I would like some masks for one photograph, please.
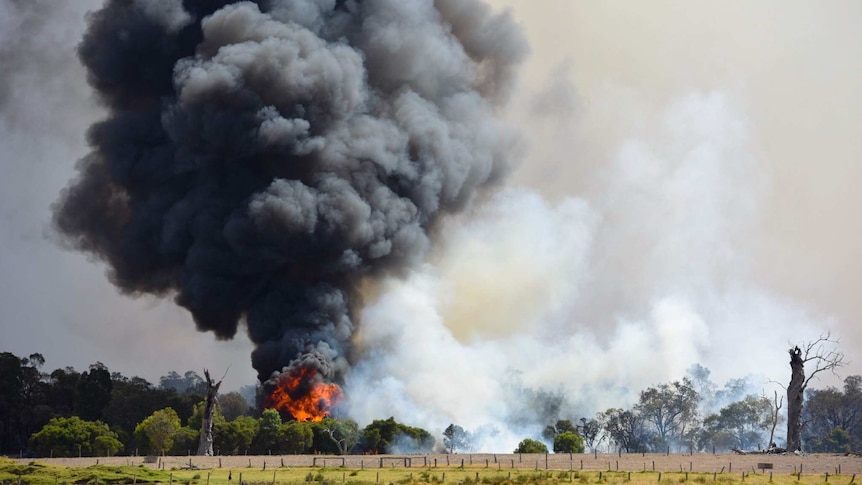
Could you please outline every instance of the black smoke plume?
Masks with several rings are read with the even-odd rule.
[[[55,206],[55,224],[67,244],[107,262],[110,280],[126,294],[171,296],[191,313],[198,328],[229,340],[243,321],[256,348],[251,359],[261,381],[291,362],[320,362],[324,374],[337,382],[347,368],[346,354],[354,328],[356,288],[363,279],[406,268],[426,255],[435,221],[466,206],[478,190],[502,179],[514,164],[517,136],[494,116],[512,86],[513,68],[527,52],[524,40],[508,14],[495,14],[479,0],[267,0],[236,2],[221,0],[107,0],[101,10],[92,13],[78,53],[108,117],[89,128],[90,154],[78,162],[79,176],[66,188]]]

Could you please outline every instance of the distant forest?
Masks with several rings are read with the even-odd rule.
[[[6,352],[0,354],[0,456],[89,456],[163,454],[179,455],[194,454],[197,450],[207,384],[195,371],[167,373],[156,385],[138,377],[126,377],[97,362],[81,373],[70,367],[44,372],[45,359],[40,353],[22,357]],[[549,421],[539,436],[524,437],[527,444],[552,445],[553,451],[618,450],[623,452],[752,450],[768,447],[771,441],[782,444],[785,403],[780,395],[748,394],[745,379],[732,380],[721,388],[709,380],[709,370],[696,364],[682,380],[643,389],[632,408],[610,408],[591,417],[549,416],[545,410],[536,409],[536,417]],[[364,428],[348,418],[330,418],[314,423],[286,420],[276,410],[261,410],[255,386],[219,395],[214,428],[215,454],[378,453],[470,452],[489,430],[480,428],[483,423],[452,423],[439,438],[422,429],[399,423],[393,418],[375,420]],[[862,450],[862,375],[846,376],[843,388],[807,389],[803,416],[803,449],[810,452],[845,452]],[[477,432],[469,432],[469,426],[480,426]],[[553,402],[555,396],[539,393]]]

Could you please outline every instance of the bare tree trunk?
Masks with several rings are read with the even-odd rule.
[[[213,456],[213,417],[215,405],[217,399],[218,391],[222,381],[214,382],[209,374],[208,370],[204,369],[207,386],[207,395],[205,408],[200,435],[199,447],[197,454],[201,456]]]
[[[771,428],[769,442],[769,449],[777,448],[774,441],[775,430],[778,424],[779,420],[779,412],[782,406],[783,402],[783,397],[780,401],[776,390],[774,392],[773,406],[771,413]]]
[[[802,425],[801,418],[805,386],[806,380],[805,381],[804,362],[802,356],[802,352],[798,346],[789,351],[791,359],[790,363],[791,367],[791,380],[787,390],[788,419],[787,424],[787,440],[786,449],[790,452],[801,451],[801,433]]]

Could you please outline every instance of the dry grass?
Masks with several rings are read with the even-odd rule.
[[[118,466],[143,466],[168,470],[192,466],[200,469],[240,471],[244,469],[268,471],[290,468],[316,467],[329,469],[342,467],[346,470],[359,470],[401,469],[409,471],[459,470],[463,462],[464,470],[496,472],[549,470],[558,471],[599,471],[683,473],[687,472],[736,474],[758,472],[757,463],[772,463],[774,475],[787,475],[801,472],[807,475],[841,474],[846,475],[859,474],[862,483],[862,457],[833,454],[788,455],[686,454],[552,454],[546,455],[488,454],[380,455],[353,455],[342,457],[326,455],[232,456],[210,457],[188,456],[170,456],[159,458],[156,463],[144,463],[144,457],[60,458],[37,458],[37,462],[66,467],[88,467],[96,464]],[[20,464],[28,464],[32,459],[15,460]]]

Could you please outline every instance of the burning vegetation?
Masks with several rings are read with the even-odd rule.
[[[275,380],[274,386],[264,398],[264,409],[276,409],[285,417],[303,422],[318,422],[332,415],[333,411],[343,399],[343,391],[337,384],[325,382],[319,371],[312,367],[298,367],[287,372],[280,374]]]

